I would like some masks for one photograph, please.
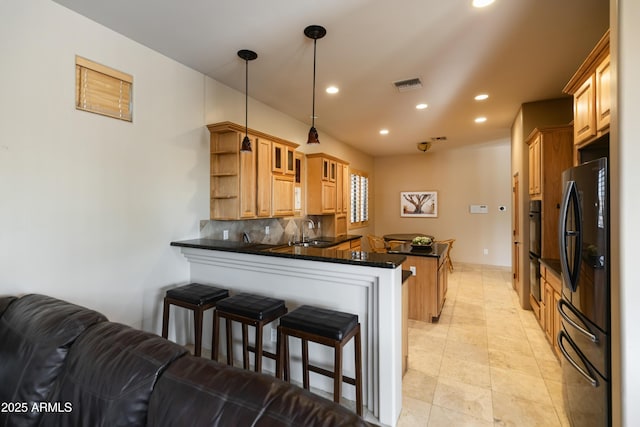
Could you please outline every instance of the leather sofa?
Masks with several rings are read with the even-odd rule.
[[[224,365],[208,359],[191,356],[185,348],[153,334],[109,321],[99,312],[43,295],[31,294],[20,297],[0,297],[0,427],[11,426],[266,426],[364,426],[370,425],[348,409],[273,377]]]

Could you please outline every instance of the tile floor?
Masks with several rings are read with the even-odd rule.
[[[454,272],[449,275],[447,299],[438,323],[409,321],[409,368],[403,379],[403,407],[397,427],[500,427],[504,426],[523,427],[566,427],[570,425],[562,407],[562,393],[560,365],[531,310],[521,309],[511,283],[511,270],[487,266],[456,263]],[[342,400],[345,406],[354,408],[354,402]],[[203,348],[203,356],[209,358],[210,351]],[[314,390],[318,394],[331,398],[329,394]],[[371,414],[367,414],[365,419],[373,421]]]
[[[398,423],[398,427],[479,426],[570,426],[562,405],[561,371],[560,365],[531,311],[521,309],[511,283],[511,272],[506,269],[456,263],[454,272],[449,275],[449,289],[441,317],[437,323],[409,321],[409,368],[403,379],[403,409]]]

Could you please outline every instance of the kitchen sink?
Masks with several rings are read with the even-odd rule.
[[[324,240],[316,239],[311,240],[302,242],[293,242],[290,244],[294,246],[307,247],[317,247],[319,248],[328,247],[334,244],[333,242]]]

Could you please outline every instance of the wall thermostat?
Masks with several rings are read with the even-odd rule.
[[[486,205],[470,205],[470,213],[475,214],[487,214],[488,212],[488,206]]]

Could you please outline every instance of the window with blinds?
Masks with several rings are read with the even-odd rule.
[[[351,209],[350,224],[355,227],[362,226],[366,226],[369,218],[368,209],[369,208],[368,175],[362,172],[351,170],[350,181],[350,199]]]
[[[82,57],[76,56],[76,94],[75,101],[77,109],[91,112],[127,121],[132,122],[132,86],[133,80],[132,76],[127,74],[93,62]]]

